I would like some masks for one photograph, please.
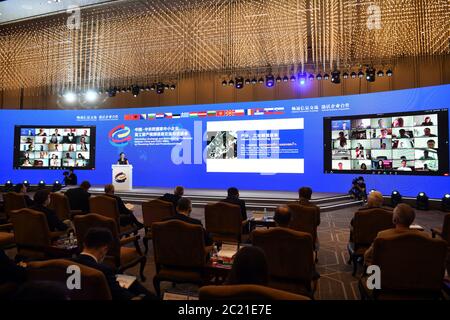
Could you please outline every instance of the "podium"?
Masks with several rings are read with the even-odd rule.
[[[117,191],[128,191],[132,190],[132,173],[133,169],[132,165],[112,165],[112,183]]]

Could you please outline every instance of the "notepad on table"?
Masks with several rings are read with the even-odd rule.
[[[137,277],[123,274],[118,274],[117,276],[116,274],[116,279],[119,284],[122,288],[129,289],[136,279],[136,278]]]
[[[134,205],[130,203],[126,203],[125,205],[128,210],[133,210],[134,209]]]

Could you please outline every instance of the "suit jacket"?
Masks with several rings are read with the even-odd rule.
[[[38,211],[44,213],[46,216],[49,229],[52,232],[56,230],[59,231],[64,231],[68,229],[68,226],[59,219],[56,213],[56,212],[51,209],[41,205],[35,205],[30,208],[30,209]]]
[[[119,196],[111,194],[106,194],[104,195],[115,199],[116,199],[118,206],[119,210],[119,214],[122,215],[130,215],[134,213],[126,207],[124,202],[123,201]]]
[[[415,229],[410,229],[402,230],[394,228],[393,228],[381,231],[378,233],[376,238],[389,238],[396,235],[408,233],[409,234],[414,234],[429,238],[428,234],[422,231]],[[373,242],[372,245],[366,251],[364,255],[364,262],[368,265],[372,264],[373,258]]]
[[[189,217],[183,214],[177,213],[174,216],[166,218],[162,221],[177,220],[182,221],[188,223],[202,226],[202,222],[200,220]],[[204,241],[206,246],[209,246],[213,244],[213,241],[209,233],[203,228],[204,237]]]
[[[104,274],[110,289],[113,300],[129,300],[135,296],[126,289],[121,287],[117,281],[115,276],[116,274],[115,270],[105,264],[95,262],[95,259],[88,255],[80,254],[78,257],[73,259],[74,262],[96,269],[100,271]]]
[[[89,208],[89,203],[90,193],[81,188],[72,188],[74,189],[70,189],[64,194],[68,197],[70,205],[71,210],[80,210],[84,213],[89,213],[90,209]]]
[[[160,200],[172,203],[176,211],[177,204],[178,202],[181,198],[182,197],[174,194],[167,193],[158,199]]]
[[[0,248],[0,284],[11,283],[21,284],[26,281],[27,276],[25,268],[19,266],[5,254],[4,250]]]
[[[222,202],[231,203],[229,204],[239,205],[241,209],[241,211],[242,221],[247,220],[247,214],[245,201],[235,197],[227,197],[226,199],[222,200]]]
[[[320,208],[316,205],[310,202],[310,200],[302,198],[300,198],[298,202],[299,202],[300,205],[312,207],[316,208],[316,218],[317,226],[319,226],[321,221],[320,218]]]

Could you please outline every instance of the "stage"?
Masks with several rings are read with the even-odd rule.
[[[247,208],[251,210],[274,210],[278,205],[293,201],[298,199],[298,192],[268,191],[243,190],[240,193],[240,198],[246,201]],[[313,193],[312,202],[320,207],[322,212],[336,210],[354,206],[361,205],[363,201],[354,201],[348,194],[330,193]],[[173,188],[167,188],[135,187],[130,191],[116,191],[116,195],[120,196],[125,201],[138,204],[161,196],[165,193],[173,193]],[[225,198],[227,193],[226,190],[205,189],[185,189],[185,196],[192,200],[193,206],[198,207],[202,207],[208,203],[216,202]],[[94,186],[88,191],[94,195],[105,193],[102,186]]]

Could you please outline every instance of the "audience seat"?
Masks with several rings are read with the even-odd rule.
[[[445,262],[447,251],[447,243],[440,239],[433,239],[420,234],[399,234],[386,239],[378,238],[374,240],[373,264],[379,266],[381,273],[381,289],[377,290],[369,290],[367,286],[367,275],[361,277],[359,284],[360,291],[362,299],[373,299],[386,300],[397,299],[401,300],[410,299],[437,299],[441,297],[441,292],[445,271]]]
[[[118,205],[117,200],[111,197],[101,195],[93,197],[90,197],[89,201],[90,205],[90,212],[101,215],[114,220],[119,228],[120,236],[126,236],[133,233],[137,235],[137,229],[131,225],[125,226],[120,226],[120,214]]]
[[[80,252],[83,248],[84,237],[89,229],[94,227],[101,228],[105,228],[111,231],[113,238],[113,243],[108,253],[112,260],[113,267],[117,268],[120,273],[140,263],[140,274],[142,281],[145,281],[144,270],[146,262],[146,257],[142,255],[139,245],[139,236],[137,235],[127,237],[120,239],[117,224],[113,219],[97,214],[88,214],[86,215],[81,215],[75,216],[74,220],[73,220]],[[134,247],[124,246],[129,243],[133,243]],[[110,260],[105,259],[105,263]]]
[[[27,207],[26,204],[25,198],[23,194],[14,192],[3,193],[4,209],[5,213],[7,218],[8,218],[12,211],[19,210]]]
[[[315,261],[317,261],[317,249],[316,245],[317,239],[318,213],[319,215],[317,207],[309,205],[301,205],[296,202],[291,202],[287,204],[290,209],[292,213],[291,221],[289,227],[294,230],[311,234],[313,241],[313,246],[315,254]]]
[[[448,246],[447,260],[446,264],[447,274],[450,278],[450,213],[445,215],[443,224],[442,229],[436,228],[432,228],[431,230],[433,239],[437,237],[435,236],[439,236],[442,239],[446,241]]]
[[[45,259],[53,255],[53,251],[50,248],[53,241],[66,233],[64,231],[52,232],[49,231],[47,220],[44,213],[28,209],[23,209],[11,212],[10,217],[14,230],[15,241],[17,246],[18,254],[21,257],[31,259]]]
[[[269,286],[275,288],[307,296],[313,299],[318,275],[315,271],[313,245],[313,241],[312,237],[309,233],[296,231],[286,228],[279,228],[277,227],[266,230],[256,230],[252,232],[252,244],[262,248],[266,255],[268,261],[270,281]]]
[[[70,207],[69,199],[62,193],[51,193],[50,196],[50,203],[49,207],[55,211],[58,217],[61,221],[70,220],[74,218],[72,217],[78,214],[83,214],[81,210],[71,210]]]
[[[14,245],[15,241],[14,237],[14,233],[12,232],[13,228],[13,226],[11,223],[7,224],[0,225],[0,248],[8,248]]]
[[[74,265],[78,266],[80,269],[81,281],[81,289],[67,290],[69,296],[71,300],[110,300],[112,299],[110,290],[104,274],[98,270],[67,260],[61,259],[55,259],[46,261],[32,262],[28,263],[27,270],[28,280],[33,281],[50,281],[59,283],[65,285],[67,280],[70,275],[67,272],[68,267]]]
[[[259,285],[249,285],[232,285],[210,286],[205,286],[199,289],[199,299],[202,300],[312,300],[305,296],[292,293],[272,288]]]
[[[242,229],[248,222],[242,220],[241,210],[240,206],[223,202],[218,202],[213,204],[207,204],[205,207],[205,228],[211,235],[215,242],[236,242],[240,243],[242,239]]]
[[[156,274],[153,280],[154,287],[157,295],[160,296],[160,282],[167,281],[174,283],[193,283],[201,286],[204,281],[204,268],[207,261],[208,254],[205,246],[203,228],[199,225],[195,225],[176,220],[171,220],[163,222],[157,222],[152,224],[152,229],[154,253],[154,257],[156,268]]]
[[[152,240],[152,229],[151,227],[153,223],[162,221],[166,218],[168,218],[174,215],[175,211],[173,203],[165,201],[159,199],[155,199],[142,203],[142,210],[143,220],[145,228],[145,235],[143,239],[143,243],[145,248],[145,255],[148,251],[148,243],[151,238]]]
[[[366,209],[355,212],[353,223],[353,242],[349,242],[348,247],[349,254],[350,256],[349,263],[353,263],[353,275],[355,275],[357,270],[358,260],[364,257],[365,251],[369,248],[379,232],[388,229],[396,227],[392,223],[393,211],[381,208],[375,208],[371,209]]]

